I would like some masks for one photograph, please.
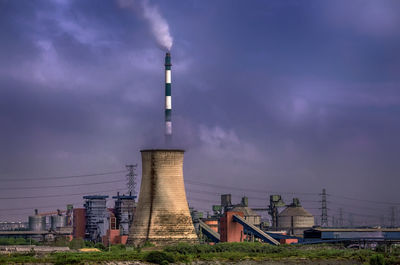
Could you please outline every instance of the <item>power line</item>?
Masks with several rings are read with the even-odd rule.
[[[214,188],[228,189],[242,191],[246,192],[267,193],[279,194],[302,195],[321,195],[318,193],[295,192],[286,192],[278,191],[264,190],[258,189],[242,188],[222,185],[218,185],[211,183],[207,183],[191,180],[185,179],[185,184],[193,185],[206,186]],[[398,202],[392,202],[378,201],[363,199],[355,198],[353,197],[343,196],[332,194],[326,194],[327,197],[330,196],[343,199],[357,201],[373,203],[380,204],[385,204],[400,205],[400,203]]]
[[[352,212],[348,211],[342,211],[342,213],[345,213],[350,214],[356,216],[365,217],[374,218],[378,218],[381,216],[379,215],[365,214]],[[331,210],[333,211],[340,214],[340,210]]]
[[[51,208],[60,206],[60,204],[55,204],[57,205],[48,205],[36,206],[20,208],[2,208],[1,207],[0,212],[4,211],[8,211],[25,210],[29,210],[34,208],[38,209],[45,208]],[[80,204],[83,202],[81,201],[79,202],[71,202],[67,204]],[[64,206],[66,205],[65,203]]]
[[[194,193],[205,194],[219,196],[223,193],[218,192],[206,191],[197,190],[189,189],[185,189],[189,192],[187,193]],[[269,199],[266,197],[255,197],[242,195],[244,196],[248,198],[248,199],[257,200],[267,201]],[[231,193],[232,195],[237,196],[242,196],[240,195]]]
[[[74,184],[57,185],[49,186],[43,186],[25,187],[21,187],[1,188],[0,191],[3,190],[17,190],[34,189],[38,189],[53,188],[57,188],[72,187],[79,186],[96,185],[101,184],[118,183],[126,180],[120,180],[118,181],[114,180],[112,181],[94,182],[90,183]]]
[[[372,200],[362,199],[351,197],[335,195],[331,194],[327,194],[327,196],[332,196],[338,198],[342,198],[342,199],[358,201],[365,202],[380,204],[385,204],[400,205],[400,203],[398,202],[392,202],[376,201]]]
[[[79,175],[75,175],[56,177],[48,177],[30,178],[11,179],[1,179],[1,181],[25,181],[44,180],[55,180],[60,179],[79,178],[88,177],[106,175],[122,173],[124,173],[127,171],[125,170],[120,170],[118,171],[114,171],[98,173],[86,174]]]
[[[352,205],[344,203],[342,203],[334,201],[329,201],[330,204],[342,206],[347,207],[349,206],[353,208],[357,208],[369,210],[374,211],[382,211],[382,208],[375,208],[363,206],[355,205],[354,204]]]
[[[186,179],[185,182],[186,183],[190,185],[194,185],[207,186],[216,188],[227,189],[242,191],[252,192],[261,193],[267,193],[286,194],[290,194],[295,195],[293,194],[306,195],[318,195],[318,193],[311,193],[293,192],[289,192],[275,191],[258,189],[244,188],[234,187],[230,186],[220,185],[214,184],[195,181]]]
[[[108,190],[89,192],[82,193],[64,194],[49,195],[33,196],[15,197],[0,197],[0,200],[4,200],[19,199],[26,199],[43,198],[62,197],[67,196],[86,195],[91,193],[95,193],[110,192],[123,190],[126,188],[119,188],[121,189],[112,190]]]

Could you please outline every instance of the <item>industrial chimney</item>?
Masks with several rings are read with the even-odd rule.
[[[171,89],[171,56],[169,52],[167,52],[165,58],[165,131],[166,141],[168,144],[171,140],[172,134],[172,110]]]
[[[139,199],[133,224],[131,227],[127,244],[132,245],[139,246],[148,241],[156,245],[166,245],[180,242],[193,243],[199,242],[195,232],[188,206],[184,185],[183,174],[183,162],[184,150],[156,149],[158,150],[142,150],[142,178]]]

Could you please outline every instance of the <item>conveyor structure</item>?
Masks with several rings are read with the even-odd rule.
[[[203,221],[199,220],[199,226],[203,234],[206,236],[211,240],[216,243],[220,242],[220,234],[216,232],[212,229],[206,224]]]
[[[236,215],[234,215],[233,218],[234,221],[237,222],[243,226],[245,230],[246,230],[254,234],[254,236],[258,237],[259,238],[265,242],[274,245],[280,245],[280,243],[272,237],[264,232],[260,229],[253,225],[247,222],[243,217]]]

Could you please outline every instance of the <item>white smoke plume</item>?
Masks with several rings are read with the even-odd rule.
[[[117,0],[119,7],[123,8],[127,8],[134,11],[138,13],[148,22],[150,29],[156,40],[158,45],[163,49],[170,50],[173,43],[173,39],[171,35],[169,30],[169,26],[166,20],[162,16],[159,11],[158,7],[150,4],[148,0]]]

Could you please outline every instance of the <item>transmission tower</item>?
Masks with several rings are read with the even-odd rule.
[[[339,227],[343,227],[343,208],[339,208]]]
[[[128,174],[126,175],[127,179],[127,183],[129,195],[130,194],[134,196],[136,195],[136,178],[137,174],[136,173],[137,164],[133,165],[126,165],[126,167],[128,170]]]
[[[349,226],[352,227],[354,226],[354,222],[353,215],[352,213],[349,213]]]
[[[321,226],[324,227],[328,226],[328,217],[327,208],[326,189],[323,189],[322,192],[322,194],[320,194],[322,198],[321,203],[322,203],[321,208],[322,211],[321,216]]]
[[[390,225],[391,227],[395,227],[396,225],[396,216],[395,211],[396,213],[396,207],[394,206],[392,206],[391,209]]]
[[[386,216],[382,215],[380,217],[380,225],[381,227],[385,227],[385,217]]]

